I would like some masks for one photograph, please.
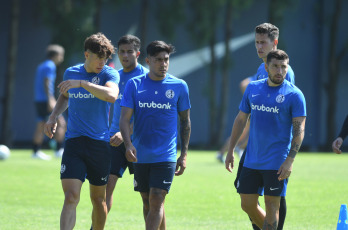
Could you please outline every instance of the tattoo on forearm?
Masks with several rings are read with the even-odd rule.
[[[189,115],[189,113],[184,111],[180,115],[180,128],[181,146],[181,152],[187,152],[190,138],[191,128],[191,123]]]
[[[301,135],[304,131],[301,127],[301,122],[297,121],[294,121],[293,124],[293,138],[295,138]]]
[[[261,229],[266,230],[276,230],[277,228],[278,222],[276,221],[272,224],[268,223],[267,220],[265,220],[263,226],[263,228]]]
[[[294,158],[295,158],[296,155],[298,151],[293,150],[291,149],[288,156]]]

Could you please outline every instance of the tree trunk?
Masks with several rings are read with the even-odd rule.
[[[141,9],[140,24],[139,22],[140,28],[140,36],[141,44],[142,44],[140,49],[141,53],[139,58],[139,62],[142,64],[145,64],[146,50],[147,43],[146,39],[147,35],[147,21],[149,9],[149,1],[147,0],[141,0]]]
[[[11,12],[9,37],[8,41],[9,41],[7,57],[7,62],[8,60],[5,78],[5,93],[3,114],[2,127],[3,127],[1,137],[2,135],[2,141],[6,146],[11,146],[12,142],[12,114],[14,89],[15,79],[15,73],[17,53],[18,43],[19,12],[20,4],[19,0],[12,0],[12,7]]]
[[[210,141],[207,143],[210,143],[210,147],[212,146],[216,146],[217,144],[217,134],[216,129],[217,131],[216,120],[217,115],[216,96],[216,61],[215,46],[216,40],[215,42],[215,37],[213,34],[212,36],[209,43],[211,60],[210,66],[209,79],[208,91],[209,99],[209,123]]]
[[[229,0],[226,7],[225,30],[224,28],[225,34],[224,42],[225,46],[225,55],[223,61],[222,78],[221,85],[220,90],[221,88],[220,94],[221,102],[219,110],[218,127],[218,135],[217,142],[220,146],[224,141],[224,133],[226,129],[227,119],[228,117],[227,110],[229,102],[229,82],[230,48],[230,44],[229,42],[232,36],[232,22],[231,24],[233,6]]]
[[[335,129],[336,125],[335,124],[337,97],[336,93],[337,91],[337,84],[339,76],[339,66],[340,60],[336,54],[337,45],[336,40],[337,36],[339,19],[341,11],[342,0],[336,0],[335,5],[334,12],[330,28],[329,55],[329,61],[328,59],[329,67],[329,79],[326,87],[328,96],[327,120],[326,125],[327,123],[327,129],[326,146],[331,146],[331,142],[335,139]]]

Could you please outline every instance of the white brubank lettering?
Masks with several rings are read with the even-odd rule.
[[[166,109],[171,109],[171,104],[170,106],[169,102],[166,104],[156,103],[153,101],[150,103],[144,102],[140,102],[139,100],[139,107],[142,108],[151,108]]]
[[[267,107],[263,105],[265,104],[260,105],[262,106],[258,105],[251,104],[252,111],[253,110],[257,110],[262,111],[275,113],[279,113],[279,108],[276,107],[278,106],[272,107]]]
[[[90,93],[87,93],[83,94],[79,92],[80,93],[69,93],[69,98],[94,98],[96,97],[92,94]]]

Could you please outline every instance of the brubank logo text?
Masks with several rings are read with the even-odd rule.
[[[69,98],[94,98],[96,97],[92,94],[90,93],[87,93],[83,94],[79,92],[80,93],[69,93]]]
[[[144,102],[140,102],[139,100],[139,107],[142,108],[151,108],[166,109],[171,109],[171,104],[170,106],[169,102],[166,104],[156,103],[153,101],[150,103]]]
[[[256,105],[252,104],[251,105],[252,110],[256,110],[268,112],[279,113],[279,108],[276,107],[278,106],[272,107],[267,107],[262,104],[260,107],[260,105]]]

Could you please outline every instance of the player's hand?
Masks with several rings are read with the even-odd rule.
[[[50,119],[45,123],[44,127],[44,131],[45,135],[49,137],[51,139],[52,139],[54,134],[55,134],[57,126],[57,124],[56,120],[52,119]]]
[[[232,171],[234,167],[234,153],[233,155],[234,149],[232,152],[228,152],[226,156],[225,163],[225,167],[228,171],[232,173]]]
[[[181,155],[177,160],[175,175],[175,176],[179,176],[183,174],[186,168],[186,162],[187,154],[181,154]]]
[[[281,166],[280,167],[277,173],[279,175],[278,180],[280,181],[286,179],[290,177],[292,171],[292,167],[294,160],[295,159],[288,156]]]
[[[63,93],[67,93],[68,90],[72,88],[80,88],[81,86],[81,84],[82,80],[67,80],[62,82],[58,85],[58,86],[60,93],[65,94]]]
[[[342,152],[340,149],[341,145],[342,147],[343,139],[340,137],[338,137],[332,144],[332,150],[337,154],[341,154]]]
[[[132,145],[128,148],[126,148],[126,152],[125,155],[128,161],[131,162],[137,162],[137,152],[134,146]]]
[[[123,143],[123,139],[121,133],[119,132],[115,133],[110,139],[110,145],[113,146],[117,147],[118,146],[122,144]]]

